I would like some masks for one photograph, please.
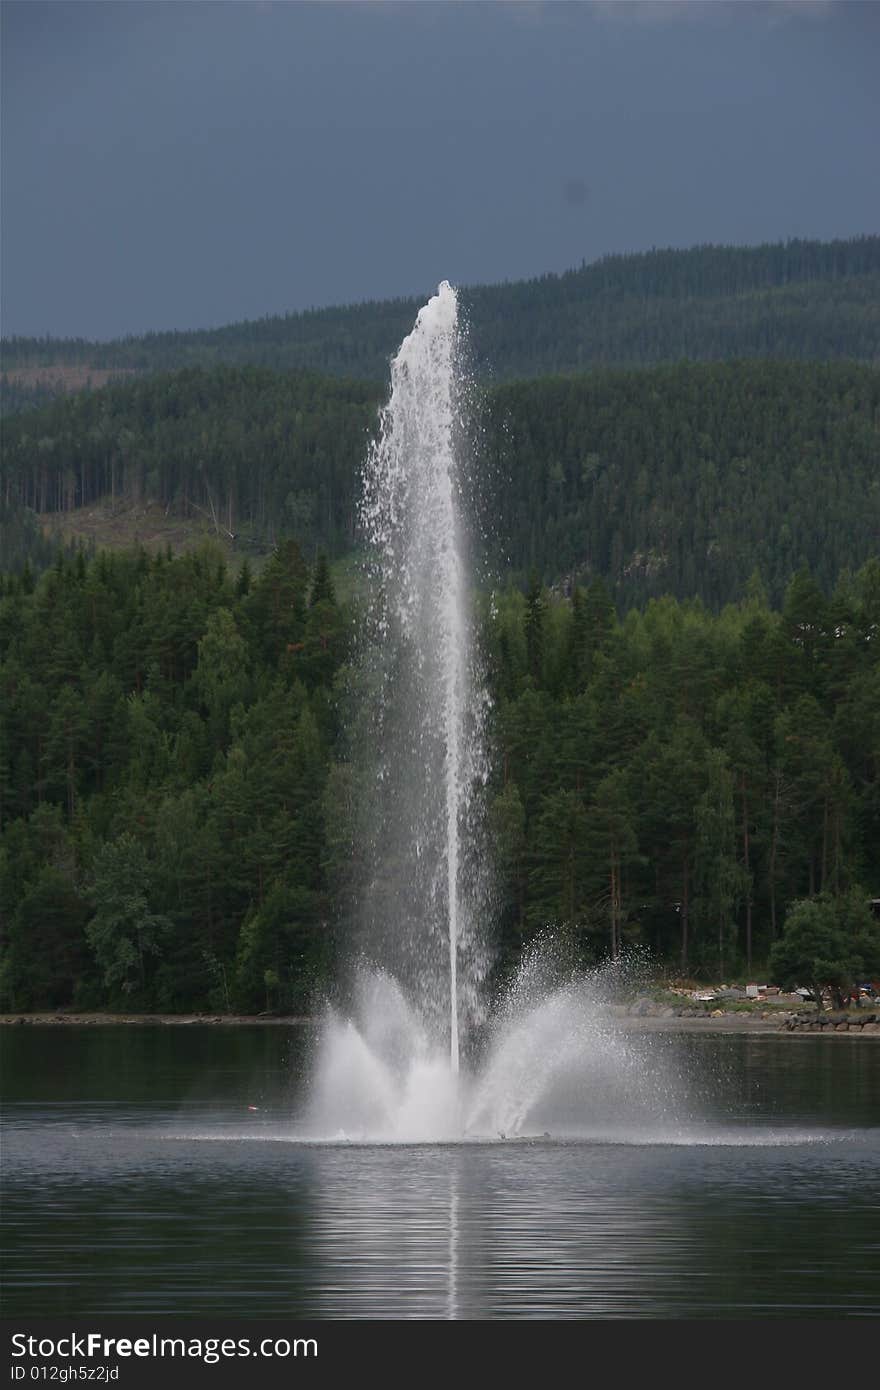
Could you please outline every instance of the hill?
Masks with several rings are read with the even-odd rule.
[[[779,602],[792,575],[805,564],[827,590],[844,566],[857,567],[880,549],[880,374],[864,364],[742,361],[600,371],[499,385],[483,392],[474,433],[471,483],[490,576],[506,571],[522,583],[533,569],[547,582],[602,575],[622,607],[665,593],[702,599],[714,609],[739,596],[757,568],[773,602]],[[294,536],[308,556],[320,548],[336,559],[355,546],[359,468],[376,419],[382,388],[367,383],[249,368],[220,367],[163,374],[70,397],[5,422],[5,504],[68,521],[81,508],[154,505],[174,524],[196,519],[239,549],[272,547],[282,535]]]
[[[799,240],[756,247],[710,246],[606,257],[567,272],[519,282],[465,288],[460,295],[470,327],[470,344],[476,375],[496,380],[582,370],[591,366],[640,366],[686,359],[716,361],[745,357],[827,360],[845,358],[876,362],[880,340],[880,236],[822,242]],[[389,358],[411,327],[421,302],[415,298],[379,301],[269,317],[205,331],[156,333],[103,344],[76,339],[7,338],[3,343],[6,409],[19,409],[52,390],[70,389],[60,368],[78,368],[97,385],[99,373],[146,372],[223,364],[309,370],[374,381],[386,379]]]
[[[544,577],[602,575],[622,606],[665,594],[699,598],[715,609],[742,593],[751,573],[758,569],[774,603],[780,603],[790,578],[805,564],[829,591],[843,566],[857,566],[880,551],[880,375],[872,368],[846,363],[741,362],[679,365],[640,371],[607,371],[498,387],[492,398],[494,465],[501,481],[493,490],[493,529],[507,544],[504,560],[522,579],[531,567]]]

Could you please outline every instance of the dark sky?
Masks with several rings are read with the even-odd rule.
[[[607,252],[714,241],[745,243],[799,236],[826,238],[876,231],[880,225],[880,4],[867,0],[608,3],[455,2],[247,3],[228,0],[3,1],[2,250],[3,332],[107,337],[153,329],[209,326],[293,309],[433,290],[441,277],[465,284],[519,278],[567,268]]]

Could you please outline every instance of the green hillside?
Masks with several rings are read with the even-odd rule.
[[[615,257],[564,275],[466,293],[477,384],[465,482],[480,582],[480,636],[492,698],[491,856],[498,873],[498,966],[507,969],[549,924],[581,961],[636,942],[670,963],[716,978],[766,960],[793,904],[807,895],[858,905],[880,894],[880,688],[876,634],[880,613],[880,237]],[[352,916],[351,774],[338,733],[355,617],[360,465],[376,427],[388,357],[412,323],[418,304],[404,300],[265,320],[202,334],[166,334],[109,345],[11,341],[0,481],[0,1008],[303,1009],[331,976]]]
[[[294,542],[286,542],[254,580],[246,566],[231,572],[216,546],[174,559],[138,551],[59,560],[40,577],[0,578],[0,1009],[89,1008],[304,1011],[347,949],[359,858],[352,851],[353,772],[338,738],[338,690],[352,680],[345,668],[355,614],[339,602],[324,563],[308,568]],[[618,621],[600,580],[564,599],[532,584],[527,595],[505,588],[481,614],[480,629],[492,694],[491,858],[498,870],[497,962],[507,968],[548,924],[561,934],[576,961],[606,956],[613,942],[641,943],[672,964],[721,980],[764,960],[794,900],[822,891],[863,901],[880,893],[880,563],[842,577],[830,598],[802,571],[790,583],[780,612],[756,595],[713,616],[698,602],[656,601]]]
[[[548,581],[563,575],[603,575],[623,605],[668,593],[683,598],[698,596],[714,608],[740,594],[753,570],[758,569],[775,603],[780,603],[790,577],[804,564],[830,589],[843,566],[857,566],[880,551],[880,373],[855,364],[752,363],[684,364],[638,372],[606,372],[514,384],[497,389],[492,398],[496,476],[491,514],[494,533],[506,545],[505,562],[522,577],[533,567]]]
[[[465,288],[462,292],[475,370],[496,380],[580,370],[592,365],[633,366],[688,359],[713,361],[744,357],[877,360],[880,337],[880,236],[825,242],[798,240],[755,247],[709,246],[607,257],[571,271],[513,283]],[[80,365],[103,371],[152,371],[221,364],[311,370],[383,382],[389,358],[411,327],[422,300],[411,297],[267,317],[206,331],[154,333],[103,344],[76,339],[5,339],[3,365],[14,409],[26,402],[28,391],[52,389],[53,375],[26,385],[15,375],[27,369]]]
[[[508,572],[524,584],[533,568],[547,582],[602,575],[622,606],[668,592],[680,598],[699,596],[714,609],[739,595],[756,568],[776,603],[793,574],[806,563],[827,588],[845,566],[857,567],[880,549],[880,374],[864,364],[742,362],[602,371],[500,385],[484,393],[474,433],[471,483],[489,577]],[[198,518],[246,554],[291,534],[309,555],[321,547],[335,560],[355,545],[358,474],[382,391],[366,383],[250,368],[217,367],[156,376],[69,397],[5,421],[3,497],[8,505],[59,518],[76,508],[150,501],[173,519]],[[3,563],[25,558],[22,544]]]

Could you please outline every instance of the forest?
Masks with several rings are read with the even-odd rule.
[[[561,274],[549,274],[527,281],[462,288],[459,295],[467,322],[471,365],[477,376],[493,381],[583,370],[593,366],[643,366],[684,359],[714,361],[744,358],[876,361],[880,336],[880,236],[823,242],[798,239],[755,247],[709,246],[606,257]],[[73,339],[6,338],[2,345],[5,411],[43,403],[54,382],[50,372],[40,384],[26,385],[14,375],[21,368],[86,366],[97,370],[150,372],[223,365],[310,371],[387,383],[389,358],[411,327],[421,304],[437,286],[425,285],[421,296],[277,315],[203,331],[154,333],[103,344]]]
[[[880,237],[613,256],[559,276],[463,291],[471,366],[464,489],[483,667],[491,698],[492,780],[486,804],[496,891],[495,971],[504,976],[536,935],[552,929],[581,963],[639,945],[660,965],[709,980],[770,969],[789,917],[808,936],[827,906],[880,898]],[[15,339],[4,342],[3,449],[0,467],[0,1009],[308,1011],[356,930],[355,771],[347,761],[344,708],[366,596],[358,523],[360,465],[377,429],[390,355],[411,326],[419,303],[399,300],[280,316],[205,332],[156,334],[109,344]],[[59,524],[97,507],[113,517],[147,504],[167,518],[197,518],[216,538],[189,552],[60,544]]]
[[[680,599],[699,597],[714,610],[738,598],[756,568],[778,606],[793,574],[805,564],[828,592],[844,566],[856,568],[876,552],[880,530],[880,378],[874,368],[855,363],[808,364],[744,361],[591,372],[512,383],[474,392],[468,510],[478,514],[486,573],[496,583],[509,575],[523,588],[533,568],[548,585],[603,577],[620,609],[668,593]],[[204,516],[252,560],[291,534],[310,558],[323,549],[333,562],[356,546],[359,467],[376,426],[380,388],[359,382],[258,368],[219,367],[159,375],[72,396],[5,420],[0,499],[0,532],[6,569],[46,563],[47,547],[36,521],[105,500],[111,508],[149,498],[174,514]]]
[[[295,541],[286,540],[255,577],[247,561],[232,572],[214,545],[181,557],[143,552],[59,555],[38,579],[29,568],[4,578],[0,605],[0,898],[2,1009],[91,1008],[304,1011],[330,980],[352,921],[351,778],[339,733],[339,694],[346,684],[359,598],[341,604],[325,557],[307,566]],[[804,568],[789,581],[781,606],[772,607],[758,575],[716,614],[697,599],[656,598],[620,617],[601,577],[561,594],[533,576],[525,591],[511,583],[480,596],[480,643],[493,702],[493,777],[488,810],[497,880],[496,970],[505,972],[536,933],[553,928],[583,962],[636,942],[675,968],[717,979],[764,964],[792,903],[819,892],[878,894],[880,877],[880,560],[841,574],[827,593]]]

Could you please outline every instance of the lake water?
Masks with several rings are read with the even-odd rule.
[[[306,1041],[305,1029],[192,1025],[187,1027],[21,1027],[2,1030],[4,1315],[165,1314],[279,1318],[713,1318],[876,1316],[880,1311],[880,1043],[877,1039],[664,1034],[649,1040],[686,1081],[693,1097],[693,1123],[678,1138],[620,1143],[545,1139],[453,1145],[380,1146],[294,1142],[292,1119]]]

